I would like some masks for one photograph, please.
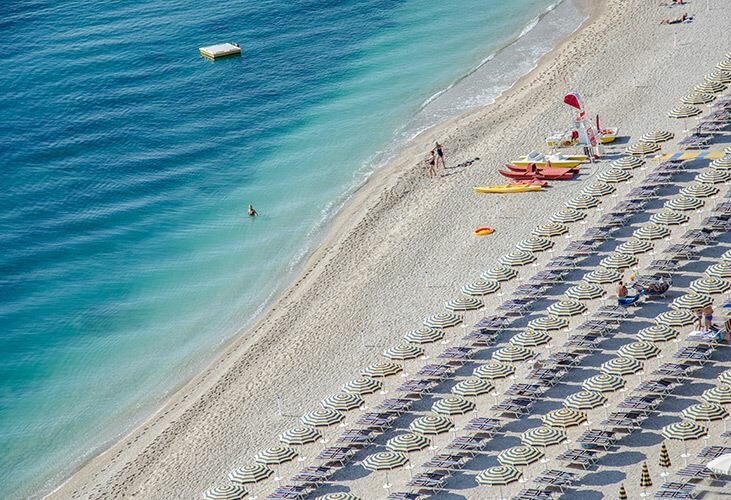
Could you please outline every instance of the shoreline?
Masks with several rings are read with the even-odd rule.
[[[500,93],[493,102],[475,107],[428,127],[415,135],[396,148],[392,156],[373,169],[366,179],[341,201],[334,214],[326,220],[313,241],[312,246],[293,267],[288,278],[282,278],[282,282],[289,283],[280,290],[275,290],[270,297],[262,306],[254,321],[239,330],[214,350],[209,363],[189,380],[178,385],[163,398],[151,406],[158,408],[130,430],[111,440],[79,465],[70,476],[52,490],[44,494],[43,498],[53,498],[75,482],[85,469],[103,461],[119,445],[147,428],[149,424],[166,415],[168,406],[177,407],[179,400],[187,400],[190,391],[201,388],[202,379],[217,375],[212,371],[223,371],[221,364],[237,351],[247,351],[261,340],[259,331],[263,328],[269,315],[274,314],[281,307],[283,302],[298,297],[297,291],[305,288],[310,280],[316,279],[317,274],[311,275],[325,260],[329,253],[336,250],[336,242],[358,226],[353,222],[362,220],[368,213],[368,204],[373,202],[406,171],[413,167],[414,158],[421,155],[421,151],[433,142],[433,136],[458,125],[460,121],[485,112],[490,108],[509,98],[521,87],[526,84],[549,63],[565,45],[600,16],[606,6],[597,5],[590,0],[562,0],[553,4],[551,8],[539,15],[538,24],[564,1],[573,5],[587,17],[575,30],[539,58],[530,70],[514,81],[512,85]],[[513,45],[522,38],[522,34],[498,49],[469,72],[455,80],[450,86],[435,94],[421,107],[420,111],[465,78],[477,71],[489,62],[491,58]]]
[[[278,320],[286,321],[289,306],[298,301],[307,301],[307,294],[333,263],[344,252],[349,252],[350,239],[358,236],[359,228],[398,205],[401,197],[422,189],[425,184],[421,170],[414,166],[414,157],[438,135],[449,135],[465,129],[490,112],[509,106],[522,95],[530,94],[530,89],[544,72],[559,59],[567,47],[600,19],[610,9],[605,3],[600,6],[586,0],[577,3],[590,11],[590,16],[579,29],[541,58],[535,68],[518,80],[491,105],[475,109],[422,132],[391,162],[374,173],[365,184],[356,190],[346,204],[329,223],[319,244],[303,262],[295,280],[246,332],[238,332],[228,343],[221,345],[221,351],[206,369],[168,397],[163,407],[122,439],[84,464],[79,471],[51,493],[65,498],[64,493],[67,489],[70,498],[76,484],[87,491],[78,491],[82,497],[93,496],[97,488],[88,489],[87,479],[104,484],[109,471],[115,474],[111,478],[123,479],[128,472],[132,476],[131,482],[137,481],[137,474],[130,471],[135,466],[149,467],[161,460],[159,453],[172,447],[163,443],[162,449],[152,446],[159,435],[165,434],[173,439],[179,431],[185,431],[191,419],[201,417],[211,410],[211,406],[224,403],[226,387],[219,389],[216,384],[235,370],[242,372],[258,360],[245,357],[266,353],[265,341],[267,333],[283,342],[281,331],[276,331]],[[451,183],[448,179],[439,186],[427,186],[438,194],[444,193]],[[104,464],[106,458],[116,453],[112,460],[126,461],[124,455],[130,455],[126,464]],[[279,426],[263,431],[271,440]],[[126,493],[133,485],[128,481],[122,490],[112,491]],[[189,419],[181,424],[180,419],[185,413]],[[256,405],[266,406],[269,400],[265,399]],[[251,453],[242,448],[241,452],[250,457]],[[132,448],[142,449],[142,453],[135,453]],[[453,152],[462,152],[459,144]],[[314,393],[308,395],[314,404]],[[283,413],[291,413],[288,406]],[[341,383],[345,381],[338,379],[333,382]],[[231,462],[228,469],[237,465]],[[411,313],[412,322],[417,318]],[[578,182],[573,189],[580,187]]]

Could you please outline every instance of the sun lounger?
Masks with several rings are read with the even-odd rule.
[[[644,210],[646,203],[643,199],[635,199],[631,200],[629,199],[621,202],[616,205],[615,206],[610,213],[617,214],[635,214],[640,212]]]
[[[564,347],[568,347],[577,352],[592,353],[598,349],[598,345],[601,340],[600,336],[589,334],[584,334],[580,335],[572,335],[564,345]]]
[[[396,390],[399,392],[403,393],[403,397],[416,400],[421,399],[423,395],[431,392],[438,384],[437,382],[431,379],[410,379],[401,384]]]
[[[358,419],[354,425],[363,428],[383,431],[391,426],[398,417],[398,415],[392,413],[374,412],[367,412]]]
[[[551,354],[547,359],[546,364],[550,363],[555,365],[559,367],[572,367],[578,364],[581,359],[573,353],[559,351]]]
[[[610,448],[615,445],[617,439],[614,432],[606,430],[596,429],[591,429],[584,432],[576,441],[579,444],[584,448],[592,449],[595,448],[601,448],[605,450]]]
[[[666,482],[660,486],[658,490],[655,494],[655,498],[695,498],[693,492],[695,485],[690,483]]]
[[[487,316],[481,319],[474,327],[483,330],[490,330],[498,332],[498,333],[510,323],[512,319],[507,316],[503,315],[490,315],[492,316]]]
[[[678,142],[678,146],[682,149],[697,149],[706,147],[710,142],[712,138],[711,136],[700,136],[695,134],[685,138]]]
[[[553,270],[572,270],[576,268],[576,264],[575,260],[565,257],[559,257],[551,260],[545,265],[546,269]]]
[[[618,326],[616,322],[603,319],[594,319],[584,322],[576,328],[577,331],[581,331],[585,332],[589,334],[596,334],[607,335]]]
[[[557,457],[557,460],[563,462],[568,466],[573,466],[580,467],[585,470],[592,466],[598,460],[598,452],[594,450],[582,449],[572,449],[563,453]]]
[[[638,411],[619,411],[610,413],[607,419],[601,422],[601,425],[615,430],[621,432],[631,433],[640,428],[641,421],[644,421],[645,417],[643,413]]]
[[[465,455],[453,453],[443,453],[434,456],[427,462],[423,466],[424,468],[436,470],[453,471],[461,470],[469,459]]]
[[[367,429],[351,429],[342,434],[336,441],[336,445],[346,445],[352,447],[356,446],[363,447],[368,445],[377,437],[377,433]]]
[[[695,363],[702,365],[709,359],[713,351],[713,348],[703,345],[695,345],[691,346],[687,346],[674,354],[672,358],[682,360],[686,362]]]
[[[669,394],[674,388],[678,382],[672,379],[661,378],[654,380],[643,381],[633,392],[653,394]]]
[[[464,430],[473,433],[473,435],[484,437],[491,437],[502,427],[503,423],[502,421],[497,419],[484,417],[477,417],[469,421],[467,425],[465,425]]]
[[[643,185],[648,186],[665,186],[673,183],[673,173],[652,173],[643,180]]]
[[[714,234],[710,230],[699,229],[689,230],[680,237],[688,243],[696,245],[701,244],[706,245],[710,244],[714,242],[716,238]]]
[[[456,367],[446,364],[428,364],[423,367],[417,372],[416,376],[420,377],[431,378],[440,380],[445,378],[453,373]]]
[[[448,444],[446,448],[451,451],[456,451],[469,456],[475,456],[487,445],[489,438],[472,435],[468,436],[462,436],[458,437]]]
[[[380,412],[390,413],[394,414],[399,415],[409,410],[412,404],[413,404],[413,400],[402,398],[390,398],[384,400],[373,409]]]
[[[469,343],[473,346],[486,347],[492,346],[496,344],[498,335],[491,331],[486,331],[476,330],[463,337],[463,340]]]
[[[526,414],[533,410],[533,401],[527,398],[509,398],[497,404],[492,406],[491,410],[499,414],[510,414],[518,417]]]
[[[714,134],[723,131],[728,125],[728,123],[721,123],[711,120],[704,120],[699,122],[695,130],[700,134],[706,133],[707,134]]]
[[[622,319],[626,318],[629,314],[628,310],[624,307],[620,305],[604,305],[595,312],[593,316],[600,318],[612,318],[610,319],[622,318]]]
[[[533,480],[535,482],[547,489],[556,489],[563,493],[568,488],[577,480],[577,475],[571,472],[553,469],[544,471]]]
[[[691,366],[685,363],[664,363],[651,373],[654,375],[659,375],[666,378],[683,379],[687,378],[691,370]]]
[[[408,492],[397,492],[390,494],[387,498],[387,500],[418,500],[428,498],[429,495],[423,495],[418,493]]]
[[[675,261],[682,259],[683,260],[690,260],[697,254],[698,250],[697,246],[693,244],[687,243],[677,243],[671,245],[662,252],[666,256]]]
[[[474,356],[474,349],[469,347],[450,347],[438,355],[438,359],[446,360],[447,364],[458,366],[462,366]]]
[[[728,124],[729,119],[731,119],[731,110],[721,108],[717,108],[704,118],[707,122]]]
[[[416,487],[420,490],[426,490],[431,493],[435,493],[443,489],[449,476],[450,475],[438,472],[425,472],[414,476],[406,485],[410,487]]]
[[[312,490],[312,488],[307,486],[291,485],[287,485],[276,488],[277,489],[266,497],[269,499],[297,500],[304,499]]]
[[[647,395],[643,396],[630,396],[618,404],[617,408],[634,410],[642,413],[646,415],[654,411],[657,406],[662,402],[663,398],[658,395]]]
[[[602,216],[598,221],[599,224],[610,227],[622,227],[626,225],[628,220],[631,216],[631,214],[619,214],[609,213]]]
[[[698,453],[698,458],[710,461],[721,456],[726,454],[731,453],[731,447],[726,447],[717,445],[705,447]]]
[[[543,284],[553,284],[561,282],[565,279],[566,272],[562,270],[558,269],[552,270],[545,270],[538,273],[531,277],[530,281]]]
[[[357,447],[347,446],[335,446],[326,448],[320,452],[316,459],[324,462],[325,463],[322,465],[335,464],[342,467],[346,463],[357,453],[358,449]]]
[[[641,298],[642,294],[637,292],[635,295],[624,297],[617,297],[617,305],[625,309],[631,306],[638,304]]]
[[[626,195],[626,199],[632,199],[643,200],[650,199],[655,197],[658,190],[655,186],[639,186],[634,188]],[[657,170],[661,167],[659,166],[655,170],[656,173],[661,173]],[[626,215],[625,213],[620,215]]]
[[[704,344],[712,346],[719,344],[722,340],[722,334],[717,331],[706,331],[694,330],[687,335],[686,341],[691,342],[698,344]]]
[[[531,398],[535,398],[542,394],[545,390],[544,386],[537,384],[529,384],[520,383],[511,385],[505,392],[505,395],[516,396],[523,396]]]
[[[658,259],[651,262],[647,269],[650,271],[655,271],[672,272],[677,271],[680,262],[676,259]]]
[[[704,465],[700,464],[690,464],[676,472],[676,475],[685,478],[689,481],[698,480],[702,480],[710,478],[714,476],[714,473]]]
[[[538,368],[534,369],[525,377],[530,380],[534,380],[547,387],[551,387],[566,373],[566,369],[562,367],[556,368]]]
[[[335,468],[324,466],[311,466],[302,469],[295,475],[291,479],[292,481],[309,485],[317,486],[327,481],[337,469]]]
[[[612,232],[614,228],[601,228],[597,227],[587,229],[582,235],[583,239],[594,241],[606,241],[610,237]]]
[[[521,489],[516,496],[513,496],[512,499],[517,500],[544,500],[553,498],[553,494],[551,491],[544,489],[538,489],[531,488],[527,489]]]
[[[533,302],[532,300],[522,299],[512,299],[502,303],[496,309],[504,314],[511,316],[521,316],[530,311],[530,307]]]

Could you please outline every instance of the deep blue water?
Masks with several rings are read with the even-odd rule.
[[[204,365],[219,345],[248,323],[286,280],[329,216],[369,171],[430,96],[449,85],[518,33],[553,1],[549,0],[453,0],[447,3],[424,0],[261,0],[254,2],[175,1],[19,1],[0,4],[0,42],[4,55],[0,81],[0,163],[2,170],[0,205],[0,492],[25,496],[51,486],[101,446],[144,416],[167,393]],[[198,46],[237,40],[245,51],[243,57],[210,63],[198,57]],[[254,221],[244,216],[247,203],[253,202],[262,215]]]

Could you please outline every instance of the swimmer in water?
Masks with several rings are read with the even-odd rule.
[[[253,217],[258,215],[257,211],[254,208],[252,204],[249,204],[248,207],[248,211],[247,209],[248,216]]]

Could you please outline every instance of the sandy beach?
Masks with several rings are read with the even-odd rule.
[[[298,279],[250,331],[246,331],[228,345],[209,367],[183,387],[149,420],[87,464],[53,493],[51,498],[197,498],[204,490],[226,482],[227,472],[252,461],[258,450],[277,445],[279,433],[298,425],[300,416],[319,407],[318,401],[333,394],[369,364],[380,360],[383,349],[400,344],[405,333],[420,326],[424,317],[444,311],[445,301],[458,297],[461,286],[475,280],[521,240],[581,190],[644,133],[660,129],[672,131],[676,138],[662,147],[673,153],[686,125],[666,115],[725,56],[731,19],[722,0],[696,1],[685,7],[670,8],[642,0],[578,1],[588,17],[582,28],[541,60],[540,65],[492,105],[461,116],[421,134],[394,161],[376,173],[335,218],[326,238],[307,260]],[[560,101],[568,91],[580,92],[592,113],[600,113],[604,126],[619,126],[625,140],[608,148],[608,160],[588,168],[577,180],[553,184],[548,191],[507,196],[477,195],[472,186],[505,183],[496,170],[505,162],[543,146],[545,135],[568,124],[573,112]],[[620,481],[636,487],[643,453],[657,475],[657,441],[638,439],[605,464],[609,475],[572,493],[593,498],[615,495]],[[324,492],[351,490],[364,498],[386,498],[382,477],[350,464]],[[436,140],[445,145],[447,168],[437,179],[426,178],[421,160]],[[482,498],[486,490],[471,479],[456,479],[442,498]],[[685,12],[696,16],[691,24],[660,26],[659,21]],[[485,238],[472,238],[472,227],[492,225],[497,233]],[[618,199],[644,178],[644,172],[618,187]],[[403,470],[390,478],[395,487],[404,486],[409,475]],[[567,378],[576,386],[591,373],[578,371]],[[519,444],[514,440],[497,440],[490,450]],[[679,464],[682,445],[672,442],[671,454]],[[560,392],[543,408],[547,411],[560,406]],[[301,463],[284,465],[282,473],[287,478]],[[256,490],[263,496],[276,485],[271,481]],[[586,223],[591,224],[601,216],[601,211],[590,211]],[[467,313],[467,323],[474,323],[484,312]],[[562,237],[554,250],[559,253],[571,240]],[[503,298],[495,296],[487,300],[487,312]],[[432,357],[445,346],[436,344],[426,349]],[[419,414],[428,412],[431,402],[414,407]],[[645,367],[648,374],[661,360],[654,360]],[[598,357],[583,363],[603,363],[608,357]],[[406,370],[411,372],[422,361],[411,361]],[[657,251],[677,240],[658,242]],[[640,266],[649,264],[650,255],[640,257]],[[399,381],[389,379],[387,387],[391,392]],[[596,420],[602,415],[601,407],[589,416]],[[530,265],[523,278],[539,270]],[[328,438],[336,437],[338,429],[329,429]],[[506,296],[516,284],[503,286]],[[413,459],[423,463],[426,451]],[[470,419],[467,415],[457,422],[458,427]],[[610,405],[624,397],[615,393]],[[551,257],[541,254],[539,265]],[[691,443],[696,452],[703,443]],[[721,423],[711,428],[718,435]],[[673,238],[684,230],[673,230]],[[367,404],[378,401],[378,393]],[[480,471],[479,462],[470,469]]]

